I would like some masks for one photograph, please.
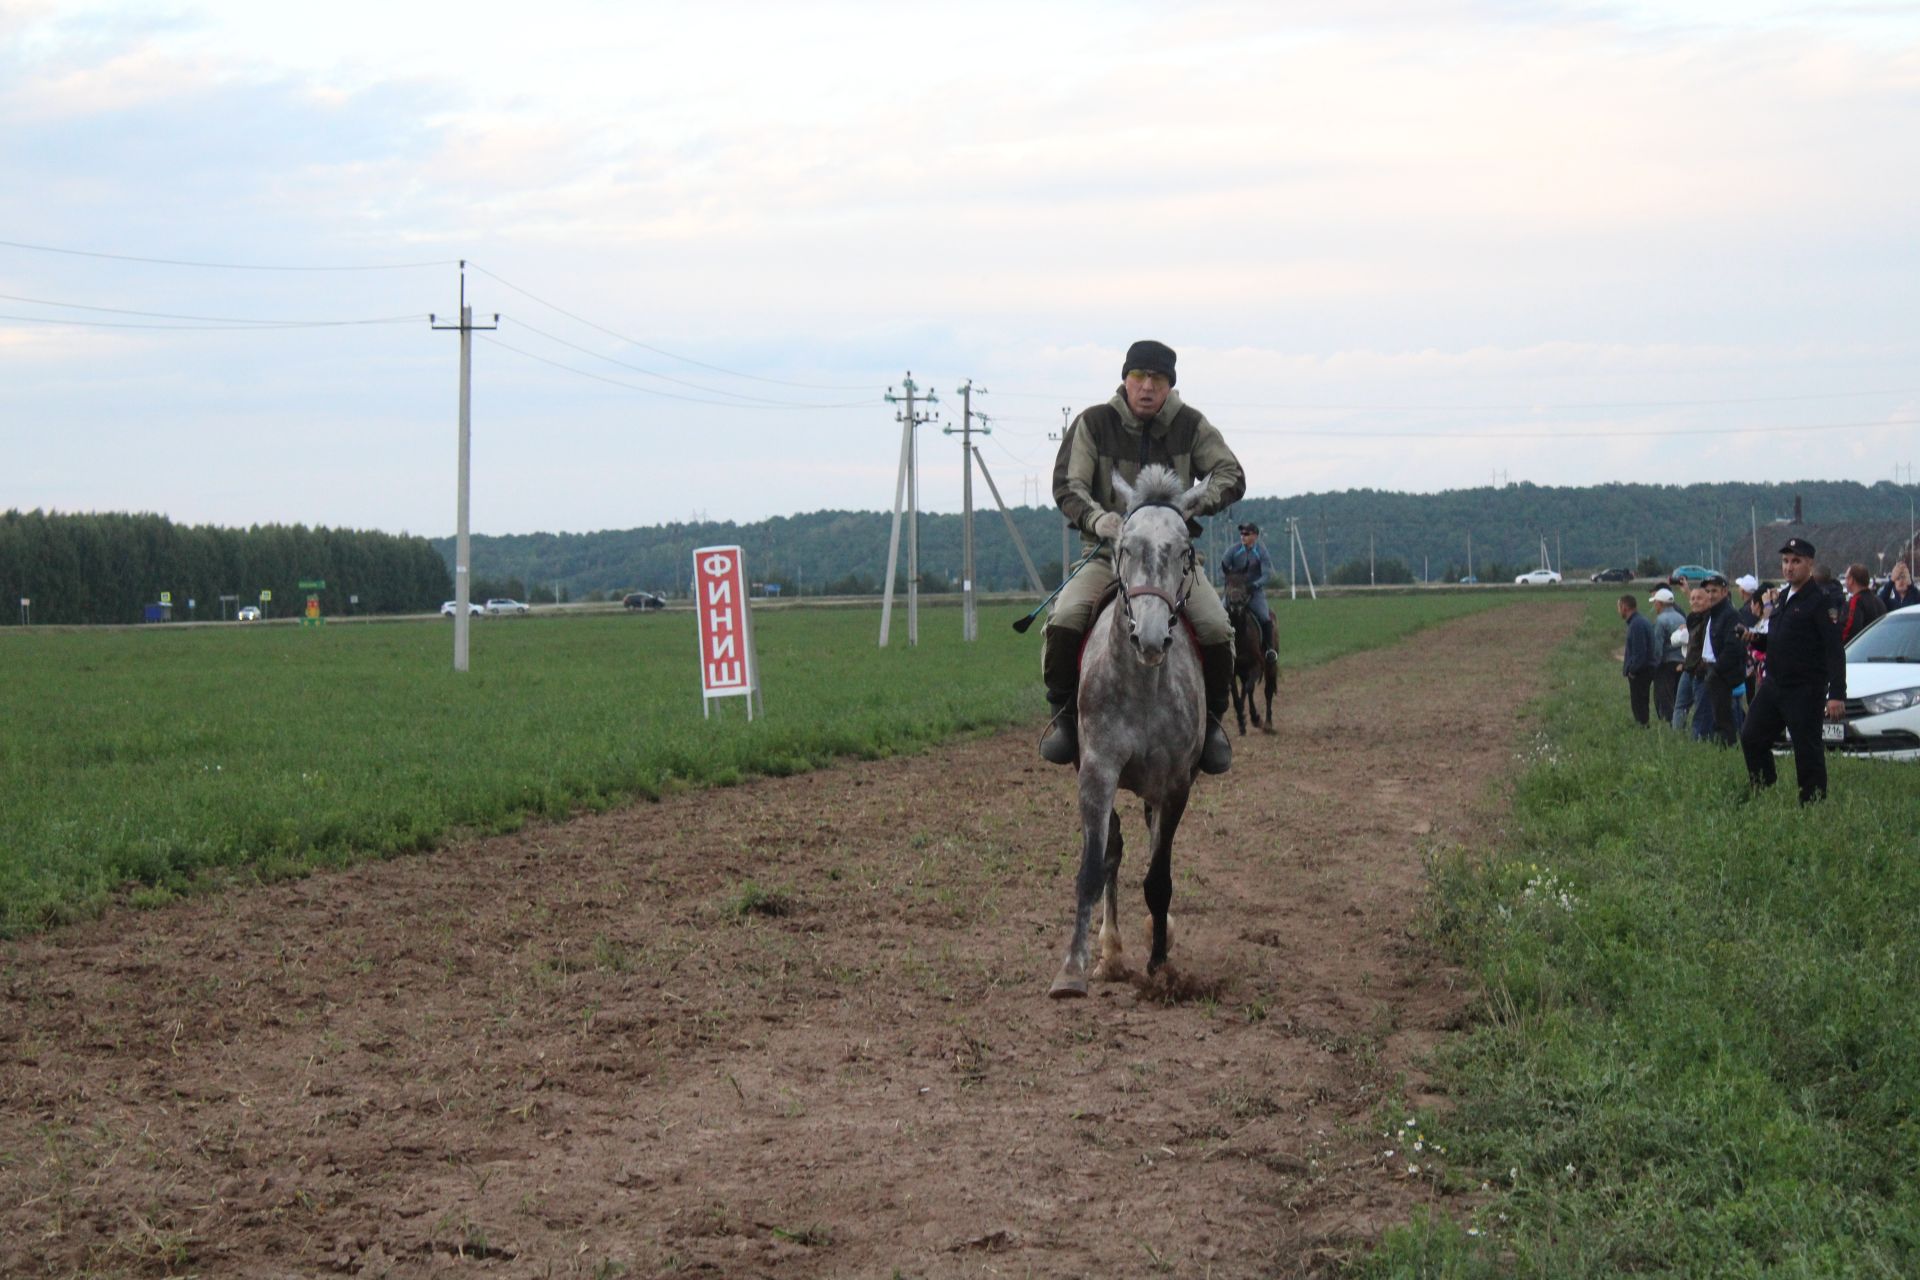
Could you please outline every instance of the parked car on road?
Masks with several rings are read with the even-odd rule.
[[[453,617],[457,611],[457,601],[446,601],[441,607],[440,611],[444,616]],[[470,616],[483,616],[485,611],[479,603],[469,601],[468,607]]]
[[[1459,579],[1459,584],[1464,585],[1478,585],[1480,581],[1477,576],[1469,574]]]
[[[1694,584],[1700,583],[1709,577],[1717,576],[1720,572],[1702,566],[1689,564],[1680,566],[1673,570],[1670,579],[1684,579],[1688,582]]]
[[[491,598],[486,602],[485,610],[488,615],[502,615],[525,614],[530,612],[531,606],[525,603],[509,598]]]
[[[1920,761],[1920,606],[1908,606],[1885,615],[1853,638],[1846,648],[1848,694],[1842,722],[1824,725],[1830,750],[1894,761]]]
[[[250,605],[241,607],[237,610],[236,620],[240,622],[252,622],[257,621],[261,618],[260,608]]]
[[[1537,569],[1517,576],[1514,580],[1516,585],[1556,585],[1561,583],[1561,575],[1556,571],[1545,569]]]
[[[1591,575],[1590,581],[1594,583],[1624,583],[1632,581],[1634,575],[1631,569],[1621,567],[1604,569]]]
[[[649,610],[664,609],[667,603],[664,598],[651,592],[640,591],[627,594],[622,603],[627,610]]]

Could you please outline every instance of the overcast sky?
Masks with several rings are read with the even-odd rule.
[[[1911,478],[1920,444],[1920,4],[1620,3],[790,3],[457,5],[433,3],[0,3],[0,508],[157,511],[193,523],[295,522],[445,535],[454,528],[459,335],[430,328],[457,318],[460,258],[482,333],[473,342],[473,527],[479,532],[569,531],[892,505],[901,431],[885,395],[911,370],[942,416],[921,432],[923,508],[960,508],[959,386],[971,377],[993,422],[983,454],[1008,501],[1041,501],[1063,415],[1111,394],[1129,341],[1151,335],[1179,350],[1179,388],[1227,434],[1257,497],[1357,487],[1428,491],[1490,483]]]

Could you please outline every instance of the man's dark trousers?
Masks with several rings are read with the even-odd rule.
[[[1732,691],[1735,684],[1718,671],[1709,669],[1706,677],[1705,688],[1707,702],[1712,709],[1713,727],[1712,732],[1716,740],[1723,745],[1732,746],[1736,743]]]
[[[1649,725],[1649,708],[1650,694],[1656,672],[1656,668],[1647,668],[1627,675],[1632,713],[1637,723],[1644,727]]]
[[[1817,683],[1782,687],[1770,679],[1765,679],[1755,695],[1740,739],[1752,784],[1761,787],[1774,785],[1777,775],[1772,751],[1773,743],[1784,726],[1791,736],[1801,804],[1825,797],[1827,786],[1827,770],[1821,726],[1824,718],[1825,688]]]
[[[1664,663],[1653,669],[1653,691],[1654,713],[1663,725],[1671,725],[1677,694],[1680,670],[1676,664]]]

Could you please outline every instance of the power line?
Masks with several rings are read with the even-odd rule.
[[[419,314],[354,320],[295,321],[191,315],[82,304],[5,294],[0,294],[0,299],[32,304],[103,313],[246,327],[315,327],[320,326],[393,323],[418,321]]]
[[[749,410],[808,410],[870,407],[877,403],[876,399],[830,404],[773,403],[758,404],[706,399],[669,392],[632,383],[583,370],[524,350],[494,338],[486,338],[486,342],[529,359],[587,378],[644,394],[686,402]]]
[[[95,327],[168,331],[251,331],[255,332],[298,329],[302,328],[414,323],[421,317],[416,314],[397,318],[330,321],[301,321],[161,324],[0,315],[0,319],[35,325],[62,325],[72,327]]]
[[[467,265],[531,300],[568,318],[629,344],[657,354],[718,373],[771,384],[818,390],[865,390],[864,384],[819,384],[766,377],[707,363],[634,339],[550,302],[511,282],[484,267],[470,261]]]
[[[1763,434],[1842,430],[1889,426],[1920,425],[1920,419],[1908,418],[1839,423],[1723,428],[1682,428],[1647,430],[1627,430],[1619,429],[1494,432],[1462,431],[1454,432],[1368,431],[1333,428],[1270,428],[1235,426],[1234,433],[1289,436],[1325,436],[1367,439],[1421,439],[1439,442],[1466,439],[1516,440],[1533,439],[1654,437]]]
[[[1801,393],[1787,395],[1659,400],[1624,400],[1620,401],[1495,403],[1479,404],[1382,404],[1302,402],[1239,402],[1208,399],[1208,405],[1225,408],[1310,412],[1447,413],[1494,412],[1532,412],[1637,408],[1684,408],[1920,395],[1920,389],[1890,389],[1886,390]],[[1049,398],[1052,393],[997,392],[1011,398]]]
[[[696,390],[772,406],[791,407],[817,407],[809,403],[755,396],[707,386],[671,376],[617,359],[571,342],[520,321],[509,318],[509,322],[551,341],[589,356],[642,374]]]
[[[0,247],[74,256],[149,264],[224,270],[304,272],[400,270],[455,265],[456,260],[379,264],[336,265],[332,266],[247,264],[161,258],[80,250],[4,240],[0,240]]]

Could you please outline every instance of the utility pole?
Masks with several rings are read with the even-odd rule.
[[[908,645],[917,645],[917,517],[916,442],[915,429],[920,423],[932,420],[931,415],[917,414],[914,407],[917,389],[909,370],[903,382],[905,396],[896,397],[890,386],[884,398],[889,403],[904,403],[904,409],[895,416],[902,424],[902,441],[879,640],[879,647],[887,647],[900,542],[902,499],[905,494],[909,504],[909,557],[907,581],[908,601]],[[931,392],[920,400],[924,404],[937,403],[937,397]]]
[[[1294,551],[1298,552],[1301,568],[1306,578],[1311,598],[1317,600],[1317,594],[1311,574],[1311,568],[1308,562],[1308,554],[1299,527],[1298,517],[1287,517],[1290,536],[1290,568]],[[1297,598],[1297,587],[1290,586],[1290,599]]]
[[[1037,572],[1019,529],[1000,494],[978,445],[972,447],[972,452],[1000,512],[1036,594],[1045,595],[1046,591]]]
[[[1289,600],[1297,599],[1298,569],[1298,557],[1297,518],[1289,516],[1286,520],[1289,536]]]
[[[457,515],[454,618],[454,670],[462,674],[469,669],[470,595],[470,456],[471,352],[473,331],[497,329],[498,313],[493,314],[494,324],[476,327],[472,322],[472,310],[465,298],[465,261],[460,259],[460,321],[458,325],[439,325],[435,314],[429,314],[430,326],[437,330],[457,330],[460,334],[460,353],[458,410]]]
[[[971,642],[977,638],[977,624],[972,489],[973,456],[971,395],[975,392],[970,378],[958,391],[963,397],[963,424],[959,431],[962,436],[963,458],[963,641]],[[981,434],[990,434],[990,427],[984,425],[979,430]],[[954,428],[943,427],[942,434],[954,434]],[[980,414],[983,424],[988,421],[987,415]],[[984,388],[978,393],[988,394]]]
[[[1375,534],[1370,528],[1369,533],[1369,586],[1377,585],[1375,574]]]
[[[1070,539],[1072,531],[1072,526],[1063,514],[1062,523],[1061,581],[1063,588],[1068,577],[1071,558]],[[1059,440],[1064,442],[1070,429],[1071,421],[1071,406],[1062,406],[1063,426]]]

